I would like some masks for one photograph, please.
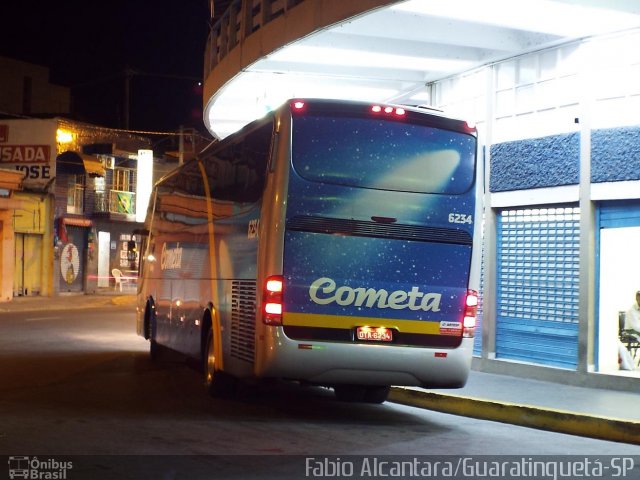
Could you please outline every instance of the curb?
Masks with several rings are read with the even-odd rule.
[[[121,295],[119,296],[115,296],[111,298],[111,303],[115,305],[122,306],[124,305],[129,306],[129,305],[133,306],[136,304],[137,298],[135,295]]]
[[[392,387],[389,400],[396,403],[462,416],[511,424],[532,428],[604,440],[640,445],[640,422],[578,413],[549,408],[545,408],[462,396],[421,391],[413,389],[398,387]]]

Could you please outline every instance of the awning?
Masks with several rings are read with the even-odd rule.
[[[85,172],[90,176],[97,177],[95,176],[105,177],[105,169],[101,161],[95,157],[86,155],[82,155],[82,159],[84,164]]]
[[[13,191],[22,189],[22,182],[24,178],[25,174],[21,171],[11,170],[0,168],[0,188],[7,190],[13,190]]]
[[[69,225],[81,227],[90,227],[94,225],[91,219],[76,217],[61,217],[60,220],[63,225]]]
[[[22,199],[6,198],[0,198],[0,210],[11,210],[26,209],[29,203]]]
[[[66,151],[56,157],[56,172],[61,173],[80,175],[86,174],[93,177],[105,175],[105,170],[100,160],[93,156],[82,154],[72,151]]]

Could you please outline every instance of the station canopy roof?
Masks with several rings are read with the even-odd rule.
[[[245,68],[210,98],[205,111],[205,122],[212,133],[220,139],[276,107],[289,97],[326,97],[408,104],[424,104],[429,102],[425,86],[431,82],[512,57],[589,37],[640,28],[640,0],[408,0],[377,9],[309,35],[272,52]]]

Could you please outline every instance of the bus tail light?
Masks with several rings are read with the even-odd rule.
[[[387,114],[394,114],[397,116],[404,116],[406,113],[405,109],[400,107],[396,107],[388,106],[384,107],[380,105],[373,105],[370,110],[374,113],[379,113],[383,112]]]
[[[263,294],[263,323],[270,325],[282,325],[282,313],[283,309],[282,300],[283,282],[284,284],[283,276],[279,275],[273,275],[275,276],[270,276],[266,279]]]
[[[477,315],[478,297],[478,293],[473,290],[468,290],[466,295],[464,312],[463,323],[463,337],[473,337],[475,331]]]

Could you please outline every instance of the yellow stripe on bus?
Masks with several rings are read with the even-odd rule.
[[[436,335],[440,334],[440,321],[422,321],[366,317],[343,316],[299,313],[285,312],[283,316],[283,326],[295,326],[325,328],[337,328],[348,329],[360,326],[382,327],[393,328],[405,333],[431,334]]]
[[[218,304],[218,292],[215,280],[218,275],[216,262],[213,220],[213,210],[207,173],[202,161],[198,160],[197,164],[201,173],[203,182],[206,201],[207,213],[209,258],[210,280],[210,286],[213,305],[213,312],[212,326],[214,337],[215,368],[221,371],[224,370],[224,362],[222,352],[221,328],[217,312]]]

